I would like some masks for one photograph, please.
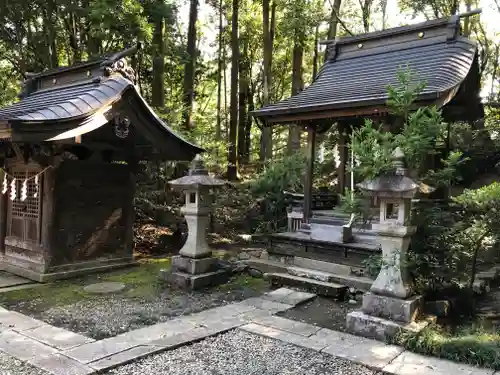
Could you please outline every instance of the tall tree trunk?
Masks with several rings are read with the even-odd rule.
[[[295,29],[294,44],[292,62],[292,86],[291,95],[293,96],[298,94],[303,88],[303,59],[305,36],[305,31],[301,28],[304,26],[299,26]],[[300,149],[301,128],[297,125],[290,125],[289,130],[287,148],[288,153],[292,154]]]
[[[367,33],[370,31],[370,27],[371,9],[373,2],[373,0],[359,0],[361,8],[362,14],[362,20],[364,28],[365,33]]]
[[[471,26],[470,28],[471,22],[471,17],[465,17],[464,24],[464,29],[463,33],[465,37],[469,37],[471,32]],[[466,10],[467,12],[471,11],[472,7],[472,0],[466,0]]]
[[[221,141],[221,125],[222,117],[221,112],[222,90],[222,83],[223,61],[223,1],[221,0],[219,2],[219,34],[218,57],[218,61],[217,84],[217,115],[215,135],[216,141]]]
[[[232,17],[231,40],[232,55],[231,64],[231,85],[230,108],[230,118],[229,141],[228,163],[227,170],[227,178],[229,181],[233,181],[237,179],[237,159],[236,149],[238,120],[238,82],[239,60],[238,20],[239,2],[238,0],[233,0],[232,7]]]
[[[48,0],[42,12],[43,24],[44,33],[46,38],[46,45],[48,49],[49,58],[48,65],[49,68],[55,68],[59,66],[58,55],[55,25],[56,26],[54,19],[56,10],[56,5],[53,0]]]
[[[381,0],[382,21],[382,30],[385,30],[387,26],[387,4],[388,0]]]
[[[269,104],[270,100],[270,94],[272,74],[272,62],[273,42],[275,19],[275,12],[276,6],[274,2],[271,8],[271,21],[270,18],[270,0],[263,0],[263,37],[264,41],[263,64],[263,106]],[[260,151],[260,161],[263,162],[272,158],[272,130],[268,127],[264,127],[261,134]]]
[[[198,17],[198,0],[190,0],[189,26],[188,27],[187,54],[187,60],[185,64],[184,79],[184,89],[183,102],[184,106],[183,115],[183,125],[186,130],[190,130],[192,126],[192,113],[194,98],[194,90],[195,70],[197,53],[196,48],[197,35],[196,30],[196,24]]]
[[[237,145],[238,163],[243,165],[245,152],[245,131],[247,119],[247,100],[249,88],[248,66],[248,35],[246,35],[239,40],[243,47],[242,55],[240,56],[239,67],[239,107],[238,128]]]
[[[493,63],[491,76],[491,80],[490,99],[488,100],[494,100],[495,89],[496,89],[495,85],[496,83],[499,66],[500,50],[500,44],[495,45],[495,52],[493,55]]]
[[[315,30],[314,48],[313,65],[313,69],[312,80],[314,81],[316,77],[318,68],[318,54],[319,30],[319,24],[317,24]]]
[[[333,40],[336,38],[338,29],[339,19],[338,17],[340,13],[341,1],[343,0],[335,0],[332,7],[329,23],[328,34],[327,40]]]
[[[245,128],[245,149],[243,163],[247,164],[250,162],[251,142],[251,130],[253,117],[248,115]],[[249,89],[247,98],[248,100],[248,112],[252,112],[255,108],[254,101],[254,91],[253,84],[248,85]],[[249,72],[253,71],[252,70],[250,65]]]
[[[165,103],[164,84],[164,68],[165,60],[164,37],[164,19],[162,15],[159,14],[155,16],[153,43],[154,48],[153,67],[152,96],[152,104],[156,107],[164,107]],[[160,3],[162,0],[158,0]]]

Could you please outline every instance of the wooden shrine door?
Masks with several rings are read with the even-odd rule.
[[[41,200],[41,179],[37,183],[34,177],[41,171],[37,168],[15,167],[9,172],[10,176],[15,178],[16,190],[16,196],[13,201],[10,196],[11,192],[11,178],[9,178],[9,187],[7,195],[8,204],[7,217],[7,236],[15,238],[19,240],[34,243],[40,243]],[[27,178],[27,196],[25,200],[21,200],[21,191],[23,183]]]

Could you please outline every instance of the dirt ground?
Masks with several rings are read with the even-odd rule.
[[[346,315],[350,312],[360,308],[362,303],[351,304],[346,301],[340,301],[318,296],[318,297],[307,303],[298,306],[290,310],[278,314],[279,316],[290,319],[338,331],[345,331]]]

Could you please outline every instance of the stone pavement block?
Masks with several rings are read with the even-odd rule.
[[[112,368],[129,363],[133,361],[154,353],[164,350],[164,348],[158,346],[150,345],[140,345],[126,350],[101,359],[90,363],[87,365],[98,371],[100,371]]]
[[[118,336],[82,345],[63,352],[63,354],[80,362],[87,364],[131,348],[138,345],[133,339],[127,340],[127,338],[119,338]]]
[[[183,318],[177,318],[161,323],[127,332],[114,337],[115,341],[119,341],[133,343],[133,346],[147,343],[153,340],[172,335],[193,329],[196,325],[194,323]]]
[[[47,324],[42,321],[37,320],[22,314],[15,312],[6,310],[0,312],[0,332],[11,329],[21,332],[22,331],[35,328]]]
[[[188,315],[182,317],[182,321],[190,322],[196,325],[204,325],[208,321],[213,321],[214,319],[221,320],[230,317],[234,317],[239,315],[245,313],[256,310],[256,308],[247,304],[237,303],[234,303],[214,308],[202,311],[201,312]]]
[[[282,302],[283,299],[287,296],[295,292],[295,290],[290,289],[282,287],[271,292],[266,293],[261,297],[264,299],[277,302]]]
[[[390,374],[403,375],[478,375],[494,375],[494,370],[488,369],[483,369],[436,358],[424,356],[410,352],[405,351],[391,362],[391,363],[383,368],[383,371]]]
[[[170,336],[163,337],[163,338],[152,341],[147,344],[153,346],[160,347],[164,349],[173,349],[182,345],[191,343],[219,333],[220,331],[215,330],[203,327],[199,327],[188,331]]]
[[[387,345],[381,342],[373,340],[360,340],[360,342],[346,345],[335,343],[325,348],[323,352],[361,364],[373,369],[381,370],[386,366],[400,354],[405,350],[401,347],[391,345]]]
[[[273,312],[271,311],[255,309],[254,310],[247,312],[241,314],[237,316],[239,319],[247,323],[250,323],[257,319],[265,317],[273,316]]]
[[[51,347],[34,340],[14,331],[6,331],[1,333],[0,334],[0,350],[20,360],[28,360],[32,358],[39,358],[48,356],[57,352],[57,350]]]
[[[87,343],[94,342],[94,340],[67,330],[46,324],[30,330],[26,330],[22,332],[23,335],[31,338],[61,350],[64,350]]]
[[[281,303],[295,306],[306,302],[316,297],[317,296],[316,294],[297,291],[290,294],[285,297],[280,301]]]
[[[54,375],[87,375],[91,374],[95,372],[92,368],[86,365],[58,353],[46,357],[40,358],[36,358],[29,361],[29,363],[50,373]]]
[[[198,327],[205,328],[209,330],[213,331],[217,333],[224,332],[236,328],[245,324],[247,324],[248,320],[243,318],[241,315],[238,315],[220,319],[221,318],[214,317],[203,322],[202,324],[198,325]]]
[[[292,308],[292,305],[283,304],[278,302],[271,301],[258,297],[253,297],[255,298],[250,298],[243,301],[241,303],[258,309],[272,311],[275,313],[288,310]]]
[[[321,327],[319,327],[312,325],[283,318],[275,316],[269,316],[258,318],[253,320],[254,323],[278,329],[284,331],[303,336],[307,337],[312,335],[319,331]]]
[[[347,347],[356,345],[363,342],[367,340],[367,339],[360,337],[324,328],[321,328],[318,332],[309,337],[318,342],[322,343],[326,346],[333,346],[337,345],[341,347]]]
[[[257,324],[251,323],[238,328],[250,333],[256,334],[270,338],[275,339],[291,344],[302,347],[308,348],[313,350],[320,351],[325,347],[325,345],[316,341],[312,340],[311,338],[293,334],[288,332],[281,331],[273,328],[259,325]]]

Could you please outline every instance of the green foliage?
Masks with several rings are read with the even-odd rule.
[[[250,190],[253,197],[260,202],[262,218],[258,230],[263,232],[272,231],[276,231],[285,225],[285,215],[288,202],[285,198],[284,191],[287,190],[299,192],[303,192],[303,179],[306,163],[305,154],[298,152],[292,155],[287,156],[268,164],[263,171],[250,186]]]
[[[355,173],[364,179],[372,179],[385,173],[391,169],[391,159],[392,153],[395,147],[393,134],[389,132],[385,132],[375,126],[371,120],[366,120],[364,125],[358,129],[353,129],[353,132],[351,145],[358,163],[354,168]]]
[[[409,118],[412,107],[416,99],[425,87],[425,82],[421,82],[416,85],[414,84],[413,73],[407,66],[405,69],[400,69],[397,74],[398,85],[394,86],[389,85],[387,89],[389,98],[388,99],[387,104],[392,113],[406,120]]]
[[[445,329],[438,326],[431,326],[416,334],[400,334],[393,339],[394,343],[402,346],[411,351],[425,355],[433,356],[477,366],[492,368],[496,370],[500,370],[500,334],[495,329],[488,328],[481,323],[455,329]]]
[[[384,263],[384,261],[381,255],[379,254],[375,254],[377,255],[372,255],[362,261],[363,266],[366,270],[368,276],[372,278],[376,278],[379,274],[382,267]]]

